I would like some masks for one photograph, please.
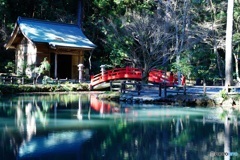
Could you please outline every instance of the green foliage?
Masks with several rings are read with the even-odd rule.
[[[233,96],[233,100],[236,101],[240,101],[240,94],[236,94],[238,95]]]
[[[7,62],[7,66],[6,64],[5,68],[8,74],[9,73],[14,73],[15,64],[12,62]]]
[[[228,111],[223,109],[223,111],[219,114],[219,118],[224,121],[225,119],[229,114],[229,112]]]
[[[223,101],[228,99],[229,96],[228,95],[226,90],[224,89],[220,91],[219,94],[222,99],[223,97]]]
[[[50,66],[49,61],[48,63],[46,56],[43,61],[42,61],[40,66],[35,68],[34,69],[35,73],[37,73],[39,75],[43,74],[49,71],[50,70]]]
[[[115,37],[108,37],[108,43],[111,44],[113,44],[108,49],[110,50],[110,54],[109,55],[111,64],[115,66],[119,66],[124,67],[124,63],[123,65],[122,61],[129,56],[127,56],[128,54],[126,53],[130,51],[130,47],[127,45],[130,45],[130,40],[123,40],[125,39],[124,35],[120,40]]]
[[[42,61],[40,66],[39,67],[35,67],[33,70],[33,72],[37,74],[36,81],[36,83],[39,77],[40,76],[45,73],[49,71],[50,70],[50,66],[49,61],[48,63],[46,56],[43,61]]]
[[[196,79],[197,78],[208,80],[213,80],[217,78],[218,76],[218,71],[217,73],[218,67],[217,69],[216,55],[212,53],[212,51],[209,47],[208,49],[209,46],[205,44],[198,44],[193,47],[193,49],[186,51],[185,52],[181,54],[181,56],[179,64],[176,62],[172,62],[171,65],[171,71],[172,69],[175,73],[178,69],[182,73],[186,75],[190,78]]]
[[[18,85],[4,85],[0,84],[0,92],[3,94],[12,94],[17,93],[21,90],[18,88]]]
[[[184,131],[180,133],[180,135],[174,138],[173,139],[170,143],[173,145],[180,146],[186,146],[189,141],[191,140],[191,135],[187,132],[189,131],[185,130]]]
[[[107,100],[116,101],[114,100],[118,101],[120,97],[120,93],[118,92],[109,91],[105,91],[104,93],[98,95],[98,98],[102,100]]]
[[[14,52],[9,51],[7,52],[1,52],[1,49],[0,51],[0,73],[12,73],[12,72],[14,69]]]
[[[189,59],[187,57],[183,57],[182,60],[181,58],[179,63],[175,62],[172,63],[172,67],[171,68],[173,72],[175,72],[179,71],[183,74],[186,75],[191,76],[193,75],[189,75],[194,69],[190,62],[189,63]]]
[[[70,84],[58,84],[52,85],[54,84],[40,85],[6,85],[0,84],[0,93],[3,94],[13,94],[20,93],[25,92],[23,93],[32,92],[63,92],[80,91],[89,91],[89,85],[86,83],[76,84],[72,84],[68,83]]]
[[[148,1],[141,1],[143,2],[135,1],[122,1],[117,0],[113,1],[109,0],[95,0],[93,4],[97,6],[101,9],[101,12],[98,9],[94,16],[99,16],[99,18],[94,21],[100,26],[99,28],[101,33],[103,37],[99,45],[103,47],[104,52],[108,54],[102,60],[104,64],[109,63],[114,66],[122,66],[126,65],[123,62],[124,60],[129,58],[129,54],[137,47],[133,48],[134,42],[133,38],[129,35],[125,34],[125,28],[123,27],[129,20],[129,14],[136,11],[141,12],[143,11],[150,14],[150,8],[153,8],[153,3]],[[125,20],[122,20],[124,16]],[[104,46],[101,45],[104,44]]]

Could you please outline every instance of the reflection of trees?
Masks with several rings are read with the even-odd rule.
[[[23,111],[19,102],[18,103],[16,107],[16,123],[18,128],[21,133],[24,131],[24,123],[23,125],[24,117],[23,119],[24,115]]]
[[[0,102],[0,113],[1,117],[5,117],[8,118],[4,128],[0,133],[1,138],[0,151],[0,159],[16,159],[18,154],[18,150],[21,145],[25,141],[30,141],[32,137],[36,135],[38,131],[37,127],[45,127],[48,123],[48,118],[58,118],[56,113],[58,107],[63,108],[70,109],[73,107],[79,110],[79,106],[81,102],[81,107],[89,108],[89,102],[87,103],[85,102],[89,99],[88,94],[80,96],[79,94],[44,94],[42,95],[23,95],[4,98],[1,97]],[[50,117],[52,111],[55,117]],[[7,122],[12,121],[16,123]],[[82,109],[80,112],[82,113]]]
[[[210,151],[220,152],[224,152],[224,143],[218,142],[221,138],[224,142],[224,137],[220,137],[221,133],[224,135],[224,123],[201,123],[191,119],[187,116],[185,117],[178,117],[167,120],[167,116],[165,121],[140,122],[142,121],[129,121],[124,125],[124,121],[120,121],[108,127],[99,129],[93,138],[91,143],[86,144],[83,148],[82,155],[81,155],[83,159],[159,159],[210,159]],[[233,142],[232,144],[233,139],[230,139],[231,143],[230,144],[231,150],[239,153],[239,140]],[[238,136],[236,131],[233,135],[231,132],[231,136],[237,138]],[[229,129],[232,130],[231,125]],[[201,120],[201,117],[197,118]]]
[[[9,160],[16,159],[18,152],[18,150],[23,139],[22,140],[22,135],[14,130],[7,127],[5,127],[1,130],[0,134],[1,138],[0,143],[0,158],[6,160],[4,159]]]
[[[70,103],[78,102],[79,96],[80,94],[75,93],[71,93],[53,94],[49,93],[51,94],[27,94],[10,97],[8,97],[7,96],[6,101],[2,98],[0,99],[3,99],[1,103],[0,101],[0,107],[5,106],[3,105],[9,106],[11,102],[12,104],[13,102],[13,108],[15,104],[20,101],[21,102],[32,102],[33,100],[37,102],[42,102],[53,103],[57,102],[63,104],[67,105],[66,106]],[[82,96],[82,101],[87,101],[88,99],[88,94]]]
[[[240,153],[235,150],[233,150],[231,146],[235,146],[237,144],[233,143],[237,140],[231,140],[232,135],[231,130],[231,123],[233,123],[232,130],[235,131],[238,136],[238,123],[237,118],[239,114],[240,113],[231,109],[227,108],[228,109],[222,109],[219,114],[220,118],[223,120],[224,126],[224,153],[228,153],[229,154],[224,156],[224,160],[230,160],[231,157],[230,157],[229,153],[234,152]]]
[[[61,107],[62,104],[68,109],[73,106],[70,104],[74,104],[75,109],[78,109],[77,113],[75,113],[78,117],[79,119],[79,113],[81,117],[82,111],[81,112],[82,106],[82,101],[86,101],[88,97],[86,96],[81,95],[77,94],[57,94],[55,95],[51,94],[43,95],[45,94],[41,95],[37,95],[29,96],[31,95],[20,96],[15,99],[13,99],[13,103],[15,100],[17,104],[16,111],[16,120],[19,131],[23,132],[21,131],[25,128],[23,126],[23,122],[22,122],[25,117],[26,121],[26,126],[27,140],[30,140],[33,135],[36,134],[36,119],[44,126],[42,127],[46,126],[48,119],[49,112],[54,112],[55,119],[56,117],[57,113],[57,107]]]
[[[224,127],[224,153],[228,153],[229,154],[230,152],[230,123],[228,119],[228,117],[225,118]],[[225,157],[224,155],[224,160],[230,160],[230,156],[228,155],[226,155]]]

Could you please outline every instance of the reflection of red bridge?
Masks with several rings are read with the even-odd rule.
[[[116,113],[122,112],[121,111],[120,106],[113,103],[108,102],[100,100],[98,100],[95,96],[91,96],[90,100],[90,104],[91,108],[95,109],[93,110],[100,113],[101,114]],[[126,113],[130,112],[129,111],[129,108],[125,108],[124,111]]]
[[[91,97],[90,102],[90,106],[96,111],[103,113],[110,113],[111,108],[110,104],[104,103],[102,102],[104,101],[99,101],[96,97],[92,96]]]
[[[99,100],[94,96],[91,96],[90,101],[90,105],[92,109],[93,107],[93,109],[101,114],[111,113],[115,112],[119,112],[119,107],[116,107],[110,103],[107,103],[103,101]]]
[[[142,79],[142,70],[137,68],[125,67],[127,68],[117,68],[110,70],[105,71],[102,73],[100,73],[91,77],[91,87],[92,87],[96,86],[105,82],[108,82],[116,80],[134,80],[141,81]],[[154,69],[150,71],[148,78],[148,82],[153,83],[165,83],[168,85],[172,85],[176,84],[176,80],[175,75],[166,74],[166,72],[161,70]]]

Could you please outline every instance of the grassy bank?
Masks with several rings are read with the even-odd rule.
[[[79,91],[89,91],[89,84],[87,83],[73,84],[69,83],[66,83],[62,84],[48,84],[44,85],[42,84],[28,85],[24,85],[4,84],[0,84],[0,94],[12,94],[26,92],[24,93],[31,92],[62,92]]]

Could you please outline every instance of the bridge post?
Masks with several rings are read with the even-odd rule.
[[[165,99],[167,95],[167,87],[165,82],[164,84],[164,95]]]
[[[102,76],[104,76],[104,73],[106,69],[106,65],[102,65],[100,66],[101,70]]]
[[[110,81],[110,91],[112,91],[113,83],[114,82]]]
[[[93,87],[90,83],[89,88],[89,90],[92,91],[93,89]]]
[[[79,76],[79,83],[81,83],[83,79],[83,69],[84,65],[83,64],[79,64],[78,66]]]
[[[140,95],[141,87],[141,82],[139,82],[138,81],[137,86],[138,95]]]
[[[204,79],[203,88],[203,93],[206,94],[206,84]]]
[[[159,84],[159,97],[161,97],[162,91],[162,87],[160,82]]]
[[[186,95],[186,82],[184,85],[184,95]],[[205,93],[204,92],[204,94],[205,94]]]
[[[125,95],[126,85],[126,81],[122,81],[124,82],[121,82],[121,93],[124,93]]]

